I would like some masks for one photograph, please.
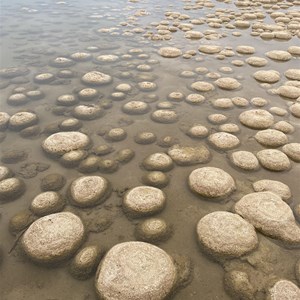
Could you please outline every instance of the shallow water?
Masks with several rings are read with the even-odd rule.
[[[1,4],[1,57],[0,68],[27,66],[31,72],[17,81],[1,79],[1,110],[11,115],[21,110],[33,110],[39,116],[39,125],[43,131],[48,125],[71,117],[72,106],[67,108],[63,115],[54,114],[55,102],[60,95],[73,94],[86,87],[79,79],[90,70],[98,70],[113,76],[113,84],[96,88],[104,97],[91,103],[101,103],[109,97],[119,83],[129,83],[134,89],[121,101],[112,101],[112,107],[107,109],[104,116],[90,121],[83,121],[82,131],[90,136],[94,145],[111,144],[98,134],[98,131],[122,126],[127,132],[127,139],[111,143],[115,150],[129,148],[135,151],[135,158],[122,166],[115,173],[105,174],[98,171],[91,174],[102,175],[110,181],[114,191],[105,203],[89,209],[80,209],[68,204],[64,210],[74,212],[86,222],[99,218],[109,218],[113,223],[105,230],[98,233],[90,232],[84,245],[97,244],[108,249],[117,243],[135,240],[134,229],[139,220],[129,220],[122,211],[122,198],[120,192],[143,184],[141,178],[146,172],[141,165],[145,157],[156,152],[166,152],[168,148],[155,143],[148,145],[140,145],[134,142],[134,136],[140,131],[150,131],[157,135],[158,140],[166,136],[173,136],[183,146],[207,145],[213,157],[208,163],[189,166],[176,166],[167,173],[171,181],[163,190],[167,196],[167,207],[156,216],[161,217],[174,227],[172,238],[158,245],[168,253],[185,255],[191,259],[193,267],[191,279],[188,285],[179,290],[172,299],[231,299],[223,287],[224,268],[235,266],[241,270],[248,270],[247,257],[234,260],[223,265],[213,261],[201,252],[197,242],[196,225],[203,216],[215,211],[232,211],[233,206],[242,196],[253,192],[252,183],[261,179],[269,179],[281,181],[289,186],[293,195],[289,204],[293,209],[299,202],[300,189],[299,184],[300,164],[292,161],[290,170],[282,172],[273,172],[260,167],[259,171],[247,172],[233,166],[228,159],[229,154],[237,150],[246,150],[254,153],[265,148],[252,138],[257,131],[243,126],[238,119],[240,113],[254,105],[245,108],[217,109],[211,105],[213,99],[243,97],[249,100],[254,97],[263,97],[269,102],[263,109],[275,106],[288,110],[289,105],[296,100],[288,100],[272,94],[251,76],[259,69],[278,70],[281,74],[281,81],[272,85],[271,89],[278,87],[288,80],[282,74],[289,68],[299,68],[299,57],[293,57],[290,61],[280,62],[269,59],[267,67],[255,68],[246,63],[240,68],[229,63],[236,58],[245,61],[251,55],[236,55],[220,60],[213,55],[204,55],[197,50],[200,44],[214,44],[235,49],[239,45],[250,45],[255,47],[255,56],[265,57],[265,52],[272,50],[285,50],[292,45],[299,45],[299,37],[295,36],[288,41],[266,40],[250,35],[251,29],[210,28],[207,24],[195,25],[194,29],[203,32],[209,28],[228,36],[215,40],[188,40],[180,30],[172,34],[172,40],[154,41],[130,30],[139,27],[151,32],[155,28],[149,24],[165,20],[165,11],[177,11],[189,15],[191,19],[202,18],[220,8],[238,11],[233,1],[226,3],[219,1],[211,1],[216,7],[185,11],[185,7],[195,1],[140,1],[136,3],[127,1],[77,1],[73,2],[35,1],[12,1],[4,0]],[[76,169],[65,168],[58,161],[47,157],[40,146],[49,134],[43,133],[31,138],[21,138],[18,132],[6,130],[6,137],[0,145],[1,151],[19,149],[28,152],[26,161],[3,165],[9,167],[17,176],[24,162],[42,162],[51,165],[48,169],[31,178],[25,178],[26,193],[17,200],[0,204],[0,239],[3,252],[3,261],[0,266],[2,299],[8,300],[31,299],[56,299],[93,300],[97,298],[94,286],[94,277],[84,281],[75,280],[68,272],[68,262],[54,268],[47,268],[36,265],[23,255],[18,246],[10,252],[16,238],[8,230],[9,221],[17,212],[28,209],[33,198],[41,192],[40,183],[45,174],[60,173],[68,180],[61,193],[65,195],[68,186],[76,178],[84,175]],[[186,102],[172,102],[180,119],[175,123],[169,124],[155,123],[150,117],[158,102],[166,101],[168,93],[179,91],[186,96],[193,92],[189,86],[195,81],[215,82],[200,74],[193,78],[184,78],[179,76],[182,71],[193,70],[198,67],[205,67],[211,72],[218,72],[223,76],[237,78],[243,87],[233,91],[222,90],[216,87],[214,91],[205,94],[206,101],[199,105],[191,105]],[[287,248],[275,240],[258,233],[260,247],[248,256],[258,256],[261,265],[255,270],[249,271],[250,282],[259,290],[255,299],[264,299],[266,287],[263,282],[279,277],[296,282],[294,268],[296,262],[300,257],[299,250]],[[94,57],[103,54],[114,54],[120,57],[133,48],[142,49],[148,58],[121,59],[116,62],[100,65],[90,61],[77,63],[69,68],[74,72],[75,76],[58,84],[36,84],[33,79],[36,74],[46,72],[56,73],[61,69],[49,66],[49,60],[81,51],[91,46],[100,47],[96,53],[90,52]],[[187,180],[192,170],[205,166],[217,167],[226,171],[236,180],[237,190],[222,202],[207,201],[192,193],[188,187]],[[218,132],[218,125],[212,123],[206,118],[212,113],[220,113],[228,116],[228,122],[238,124],[241,130],[237,135],[241,143],[238,148],[226,151],[219,151],[211,147],[206,138],[200,140],[191,138],[185,133],[193,124],[200,123],[208,128],[210,132]],[[32,100],[21,106],[9,106],[6,101],[16,87],[24,87],[28,90],[38,89],[44,92],[45,96],[42,100]],[[147,94],[156,94],[159,100],[149,103],[152,112],[142,115],[126,115],[121,109],[124,103],[133,100],[147,101]],[[163,46],[173,46],[185,51],[196,50],[197,54],[189,59],[179,57],[170,59],[161,57],[156,51]],[[283,117],[274,115],[276,121],[284,120],[295,126],[295,132],[288,134],[289,142],[300,143],[300,120],[289,113]],[[156,76],[157,91],[148,93],[140,91],[136,86],[143,74]],[[140,72],[135,69],[137,65],[146,63],[150,59],[159,60],[151,72]],[[218,69],[229,65],[234,71],[229,74],[222,74]],[[115,28],[115,34],[95,32],[101,28]],[[119,73],[128,71],[133,74],[129,79],[122,79]],[[132,17],[140,10],[145,10],[148,15]],[[240,31],[242,35],[238,37],[232,36],[232,31]],[[268,16],[263,22],[274,22]],[[128,26],[120,26],[120,22],[128,22]],[[114,157],[113,152],[105,157]],[[299,5],[288,9],[299,9]],[[266,9],[259,7],[266,14]],[[180,22],[188,23],[189,19]],[[197,61],[200,56],[203,60]]]

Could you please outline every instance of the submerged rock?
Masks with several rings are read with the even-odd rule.
[[[179,165],[190,165],[208,162],[210,158],[211,157],[210,152],[205,146],[201,145],[194,147],[190,147],[178,145],[175,145],[168,150],[168,155]]]
[[[123,202],[123,207],[125,212],[131,217],[140,217],[145,216],[152,215],[161,211],[162,211],[165,206],[166,202],[166,196],[164,192],[157,188],[148,186],[138,186],[128,191],[124,197]]]
[[[161,49],[157,52],[162,56],[168,58],[174,58],[182,55],[182,51],[180,49],[173,47],[162,47],[164,48],[159,48]]]
[[[233,192],[236,188],[234,179],[227,173],[221,169],[213,167],[205,167],[196,169],[189,175],[188,182],[190,189],[201,196],[209,198],[218,198],[227,196]]]
[[[254,227],[249,223],[238,215],[229,212],[221,211],[216,211],[205,216],[197,223],[197,234],[199,243],[204,249],[207,252],[215,258],[228,258],[239,257],[255,249],[258,243],[258,239]]]
[[[261,109],[254,109],[252,110],[248,110],[241,113],[239,117],[240,122],[244,125],[251,128],[256,129],[266,129],[270,127],[274,122],[274,118],[272,114],[271,115],[268,111]]]
[[[96,277],[95,283],[97,292],[100,297],[104,299],[126,300],[141,299],[150,299],[161,300],[165,299],[172,290],[175,284],[177,275],[176,268],[170,256],[165,251],[153,245],[142,242],[126,242],[117,245],[110,249],[99,266]]]
[[[296,223],[292,210],[278,195],[268,191],[266,192],[258,192],[249,194],[243,197],[236,203],[234,208],[236,212],[249,222],[264,234],[273,238],[281,240],[291,246],[300,246],[300,228]]]
[[[85,228],[80,218],[72,213],[68,212],[61,212],[54,214],[48,215],[37,220],[31,224],[22,237],[21,242],[22,247],[26,254],[35,262],[45,264],[51,264],[60,262],[72,256],[84,241],[85,233]]]

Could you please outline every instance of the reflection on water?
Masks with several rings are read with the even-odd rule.
[[[73,252],[77,253],[91,244],[99,247],[95,260],[97,264],[103,254],[117,244],[138,239],[156,244],[174,258],[181,271],[173,299],[265,299],[269,289],[280,277],[299,285],[299,238],[294,237],[300,228],[292,213],[299,219],[299,107],[293,103],[299,101],[299,47],[290,47],[299,45],[299,2],[295,1],[122,1],[6,1],[1,2],[1,46],[0,77],[1,99],[0,129],[1,153],[0,185],[1,289],[3,299],[97,299],[95,284],[95,270],[80,280],[71,253],[62,263],[35,264],[23,253],[24,233],[31,223],[42,216],[61,211],[71,212],[80,217],[86,229],[86,237]],[[211,246],[199,247],[196,226],[200,219],[212,212],[221,211],[233,212],[235,203],[244,196],[254,192],[253,183],[263,179],[273,180],[259,189],[279,193],[279,204],[261,203],[259,221],[273,229],[255,224],[253,216],[241,215],[257,228],[258,243],[256,249],[247,251],[242,256],[225,254],[224,234],[218,226],[222,222],[233,231],[227,238],[233,236],[242,229],[220,219],[209,235],[217,234],[218,251]],[[133,212],[132,204],[123,204],[129,190],[140,185],[151,185],[163,191],[163,196],[156,194],[150,215],[160,220],[147,223],[149,211],[143,205]],[[234,179],[234,188],[227,194],[224,190],[227,183],[223,176],[216,182],[217,174],[208,172],[193,188],[188,180],[192,170],[204,167],[221,168]],[[71,184],[81,176],[104,176],[109,186],[106,191],[104,182],[83,183],[76,198]],[[240,120],[241,113],[251,109],[264,109],[261,118],[251,114],[250,120]],[[258,81],[252,75],[259,70],[275,70],[275,79],[267,76]],[[54,133],[71,131],[77,134],[66,134],[45,146],[45,140]],[[49,236],[57,229],[47,227],[40,232],[48,232],[41,243],[37,234],[37,245],[47,245]],[[266,65],[255,67],[246,60],[250,57],[266,58]],[[257,152],[274,147],[282,153],[271,152],[265,162]],[[280,216],[283,209],[290,218],[280,225],[281,218],[271,222],[267,215]],[[265,55],[270,50],[281,50],[275,60]],[[162,47],[176,47],[166,54],[160,55]],[[162,230],[161,239],[146,230]],[[263,132],[260,139],[255,135],[268,127],[279,130]],[[222,194],[223,198],[211,199],[214,192]],[[35,197],[46,191],[55,191],[51,195]],[[144,195],[137,194],[138,206]],[[9,185],[4,185],[6,178],[12,178]],[[280,181],[286,185],[278,185],[272,181]],[[284,291],[289,293],[293,287]]]

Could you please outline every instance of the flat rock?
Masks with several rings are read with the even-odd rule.
[[[197,231],[198,241],[205,251],[215,257],[223,257],[228,258],[239,257],[255,249],[258,244],[258,239],[254,227],[249,223],[238,215],[236,214],[224,211],[216,211],[205,216],[197,223]]]
[[[35,262],[45,264],[57,263],[71,257],[78,249],[84,240],[85,234],[85,228],[80,218],[72,213],[68,212],[61,212],[54,214],[48,215],[40,218],[31,224],[22,237],[21,242],[22,247],[26,254]]]
[[[289,205],[284,202],[280,196],[268,191],[266,192],[261,192],[251,193],[243,197],[236,203],[234,208],[236,212],[249,222],[258,230],[264,234],[271,237],[282,241],[292,246],[300,246],[300,228],[296,223],[293,213]]]
[[[180,49],[173,47],[162,47],[164,48],[160,48],[158,52],[162,57],[170,58],[174,58],[182,55],[182,51]]]
[[[42,147],[44,151],[51,155],[58,155],[60,156],[70,151],[86,149],[90,144],[90,140],[88,136],[82,133],[73,131],[74,132],[61,132],[55,133],[51,135],[42,143]]]
[[[117,245],[110,249],[100,264],[97,272],[95,284],[98,295],[103,299],[127,300],[140,299],[145,299],[162,300],[166,298],[173,288],[176,280],[176,268],[171,257],[165,251],[153,245],[142,242],[126,242]]]
[[[191,190],[201,196],[209,198],[218,198],[227,196],[233,192],[236,188],[234,179],[227,173],[221,169],[213,167],[205,167],[199,168],[191,172],[188,179],[188,183]]]
[[[195,147],[191,147],[178,145],[175,145],[168,150],[168,155],[179,165],[191,165],[201,163],[206,163],[210,158],[211,157],[210,152],[206,146],[200,145]]]

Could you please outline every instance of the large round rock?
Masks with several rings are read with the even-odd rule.
[[[283,279],[281,279],[276,282],[268,291],[268,298],[266,299],[275,300],[293,300],[300,299],[300,289],[293,282]]]
[[[60,262],[72,256],[80,246],[84,240],[85,234],[85,229],[81,219],[77,216],[69,212],[63,212],[59,213],[48,215],[37,220],[31,224],[22,237],[21,241],[22,247],[27,255],[33,260],[39,263],[48,264]]]
[[[270,127],[274,122],[274,118],[272,114],[265,110],[259,109],[252,109],[254,110],[249,110],[241,113],[239,117],[240,122],[244,125],[251,128],[256,129],[266,129]]]
[[[211,198],[215,198],[224,197],[232,193],[236,188],[234,179],[227,173],[221,169],[213,167],[205,167],[199,168],[194,170],[189,176],[188,183],[191,190],[196,193],[204,197]]]
[[[153,245],[142,242],[127,242],[118,244],[109,250],[99,267],[96,277],[95,283],[97,292],[101,299],[128,300],[149,299],[156,300],[165,299],[171,291],[176,281],[176,269],[170,256],[163,250]]]
[[[258,239],[254,227],[238,215],[229,212],[221,211],[217,211],[207,215],[200,220],[197,226],[197,233],[199,241],[204,250],[216,257],[239,257],[253,250],[258,245]]]
[[[87,148],[90,144],[90,140],[88,136],[82,133],[78,132],[57,132],[59,133],[55,133],[50,136],[43,142],[42,146],[43,150],[49,154],[54,155],[56,155],[60,156],[66,153],[74,150],[78,150]]]
[[[78,178],[71,183],[70,188],[70,194],[72,202],[74,205],[82,207],[88,207],[96,205],[103,202],[109,195],[111,191],[109,183],[106,179],[100,176],[84,176]]]
[[[123,207],[125,211],[129,216],[134,217],[138,217],[150,215],[160,212],[164,207],[166,203],[166,197],[163,191],[157,188],[149,186],[139,186],[134,188],[127,192],[123,200]]]

